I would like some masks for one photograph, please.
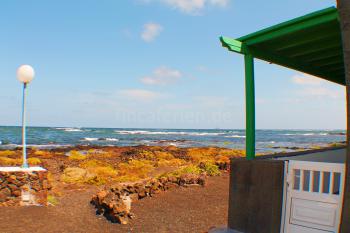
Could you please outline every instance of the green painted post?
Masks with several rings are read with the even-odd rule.
[[[255,158],[255,98],[254,75],[254,59],[252,55],[250,54],[245,54],[244,58],[245,60],[245,74],[246,108],[246,157],[249,161],[250,160]]]

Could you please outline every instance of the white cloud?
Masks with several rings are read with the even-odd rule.
[[[292,82],[300,86],[301,86],[301,88],[298,93],[303,96],[315,97],[320,98],[324,97],[327,98],[338,99],[344,97],[344,87],[343,89],[338,85],[334,84],[322,79],[306,74],[299,74],[301,75],[296,75],[292,77]]]
[[[326,97],[336,99],[340,99],[338,98],[344,97],[343,92],[340,90],[334,90],[329,88],[323,87],[315,87],[313,88],[309,87],[311,88],[306,88],[302,90],[302,94],[309,96],[318,97]]]
[[[218,7],[223,7],[221,8],[228,6],[228,5],[231,0],[144,0],[140,2],[146,3],[155,2],[159,2],[182,12],[189,14],[199,14],[204,8],[209,6]]]
[[[164,3],[174,8],[184,12],[187,13],[195,13],[203,9],[205,5],[206,0],[163,0]]]
[[[155,39],[160,33],[163,29],[163,28],[160,24],[154,23],[148,23],[144,25],[143,33],[142,31],[141,36],[141,37],[144,41],[149,42],[151,42],[155,40]]]
[[[319,78],[306,74],[299,74],[301,75],[296,75],[292,77],[292,81],[296,84],[303,85],[309,85],[318,86],[322,84],[322,82],[326,82]]]
[[[178,70],[169,68],[164,66],[163,66],[154,70],[152,75],[150,76],[146,76],[141,79],[141,82],[148,85],[164,85],[171,84],[176,82],[182,77],[182,73]]]
[[[160,97],[161,96],[159,93],[147,90],[141,89],[127,89],[119,91],[119,94],[125,97],[136,100],[141,101],[151,101],[156,99]]]
[[[215,6],[225,7],[229,4],[229,0],[209,0],[210,3]]]

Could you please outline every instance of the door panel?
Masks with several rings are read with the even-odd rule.
[[[306,161],[288,161],[286,206],[285,228],[283,232],[288,233],[313,233],[338,232],[340,221],[341,209],[343,196],[344,182],[344,174],[345,164],[312,162]]]
[[[319,225],[327,227],[335,227],[336,216],[337,206],[336,204],[332,204],[321,202],[292,198],[291,211],[290,223],[293,224],[312,227],[316,227]]]
[[[289,233],[331,233],[331,231],[325,231],[317,229],[309,228],[301,226],[295,225],[291,225],[289,231]]]

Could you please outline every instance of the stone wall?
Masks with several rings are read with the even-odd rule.
[[[151,197],[157,193],[181,186],[186,187],[194,185],[205,185],[205,175],[200,175],[186,174],[179,177],[164,177],[157,179],[151,179],[146,181],[133,183],[116,184],[110,187],[107,187],[93,196],[91,202],[97,209],[96,213],[103,215],[109,220],[116,223],[127,224],[129,218],[133,218],[134,216],[131,212],[131,201]]]
[[[47,171],[44,169],[31,169],[13,168],[7,169],[0,166],[0,206],[14,206],[37,205],[47,205],[47,192],[50,188],[47,178]]]

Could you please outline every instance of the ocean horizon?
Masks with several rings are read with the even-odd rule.
[[[141,128],[101,128],[79,127],[27,127],[27,142],[28,146],[46,149],[61,147],[68,147],[81,145],[100,146],[135,146],[139,145],[156,146],[197,147],[219,147],[237,149],[245,149],[245,129],[173,129]],[[256,148],[258,153],[266,153],[287,152],[302,149],[309,149],[334,143],[346,141],[345,130],[337,129],[332,130],[330,129],[318,130],[308,129],[256,129]],[[21,126],[0,126],[0,149],[13,149],[21,145]]]

